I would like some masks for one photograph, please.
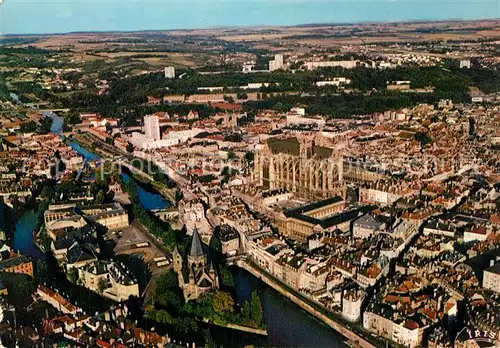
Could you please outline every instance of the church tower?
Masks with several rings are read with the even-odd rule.
[[[182,272],[182,266],[183,268],[182,261],[182,257],[178,250],[177,246],[176,246],[173,252],[173,267],[175,272],[179,274]]]
[[[190,252],[188,256],[188,266],[196,268],[204,268],[206,264],[206,256],[203,250],[202,245],[201,239],[197,229],[194,229]]]

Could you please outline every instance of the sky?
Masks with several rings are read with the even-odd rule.
[[[20,34],[59,33],[79,31],[126,31],[208,28],[222,26],[292,25],[314,23],[345,23],[375,21],[393,21],[500,18],[500,0],[315,0],[152,0],[4,0],[0,7],[0,34]]]

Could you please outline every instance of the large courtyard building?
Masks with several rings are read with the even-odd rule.
[[[345,198],[345,186],[343,182],[343,158],[335,153],[333,149],[316,145],[313,140],[294,137],[285,139],[270,139],[264,144],[258,146],[255,156],[254,179],[259,185],[269,189],[281,188],[294,193],[299,197],[313,200],[329,198],[339,195]]]

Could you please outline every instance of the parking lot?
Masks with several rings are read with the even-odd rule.
[[[171,263],[171,256],[167,249],[155,237],[148,233],[144,226],[134,222],[130,226],[119,232],[108,232],[108,237],[116,242],[116,245],[114,251],[116,255],[133,254],[141,254],[144,262],[148,265],[152,274],[155,275],[164,273],[170,269]],[[155,259],[163,258],[164,257],[169,262],[165,263],[155,262]],[[157,265],[162,263],[162,266]]]

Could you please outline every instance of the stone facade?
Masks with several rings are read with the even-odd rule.
[[[137,281],[131,278],[128,272],[116,263],[107,261],[94,261],[78,269],[79,275],[79,280],[86,288],[99,293],[103,296],[119,302],[127,300],[131,296],[139,296],[139,287]],[[105,285],[103,289],[100,289],[100,283]]]
[[[174,271],[177,273],[179,283],[184,295],[185,301],[196,300],[202,293],[219,287],[219,281],[216,271],[212,262],[207,262],[207,256],[203,249],[201,240],[198,231],[195,229],[193,233],[193,237],[189,254],[185,261],[176,247],[173,254]]]
[[[282,188],[293,193],[297,196],[312,200],[323,199],[339,195],[345,197],[345,186],[343,182],[343,158],[335,154],[333,149],[316,145],[313,140],[305,138],[288,138],[286,139],[270,139],[264,144],[258,146],[255,156],[254,179],[258,185],[271,189]]]

